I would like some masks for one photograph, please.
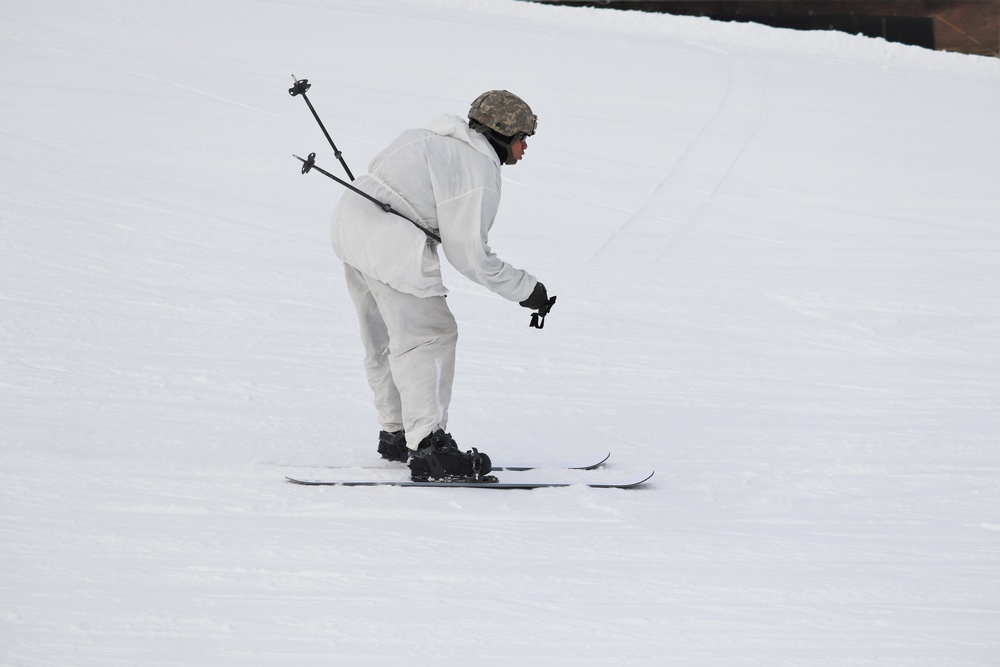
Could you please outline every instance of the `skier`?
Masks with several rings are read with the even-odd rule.
[[[384,459],[408,463],[413,480],[450,477],[477,478],[491,471],[490,457],[474,449],[463,453],[446,429],[454,375],[457,324],[445,300],[436,236],[449,262],[465,276],[509,300],[533,310],[542,309],[549,300],[545,286],[533,276],[497,258],[487,242],[500,201],[502,165],[515,165],[525,154],[528,136],[534,135],[538,119],[522,99],[506,90],[491,90],[474,99],[466,119],[450,114],[436,117],[426,129],[408,129],[372,160],[368,174],[355,181],[355,186],[408,217],[415,225],[350,191],[344,194],[333,213],[332,236],[335,253],[344,264],[347,287],[357,310],[369,384],[373,390],[380,427],[378,451]]]

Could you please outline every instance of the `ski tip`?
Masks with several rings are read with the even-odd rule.
[[[613,488],[628,489],[637,487],[649,481],[656,472],[650,469],[642,471],[635,475],[630,479],[620,479],[617,481],[604,483],[597,482],[586,485],[599,488]]]
[[[610,450],[596,463],[585,467],[582,469],[594,469],[602,465],[607,462],[611,455]]]
[[[493,471],[500,471],[521,472],[531,470],[549,468],[553,469],[576,470],[593,470],[602,466],[607,462],[611,455],[610,451],[589,458],[572,461],[559,462],[555,461],[550,463],[540,462],[518,464],[501,462],[493,467]]]
[[[330,485],[332,483],[326,480],[310,479],[304,479],[296,478],[289,476],[284,477],[288,482],[301,485],[314,486],[326,485]]]

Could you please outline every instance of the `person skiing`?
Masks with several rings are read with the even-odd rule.
[[[353,192],[344,193],[334,212],[332,222],[333,248],[344,267],[347,287],[356,309],[365,353],[364,364],[380,422],[378,451],[384,459],[408,463],[412,479],[481,478],[492,470],[489,456],[474,448],[464,453],[446,430],[454,376],[457,324],[446,302],[437,247],[461,274],[511,301],[536,311],[551,305],[544,285],[530,274],[497,258],[487,242],[499,206],[501,193],[501,165],[514,165],[525,156],[527,137],[535,134],[537,118],[524,100],[506,90],[490,90],[473,100],[467,119],[447,114],[436,117],[427,128],[405,131],[371,161],[368,174],[355,181],[357,188],[404,215],[394,215]]]

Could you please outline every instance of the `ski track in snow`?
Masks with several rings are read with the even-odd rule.
[[[801,33],[688,18],[488,0],[304,3],[81,3],[12,0],[0,7],[0,529],[0,664],[9,665],[565,664],[592,665],[994,666],[1000,662],[1000,347],[1000,189],[1000,60],[933,52],[835,33]],[[294,486],[283,476],[325,465],[367,465],[374,456],[374,422],[353,315],[328,238],[328,218],[341,190],[318,176],[301,176],[292,152],[335,161],[306,107],[287,94],[291,72],[314,83],[309,95],[356,174],[398,131],[465,108],[485,88],[508,88],[529,100],[541,119],[523,164],[504,170],[504,200],[490,243],[500,256],[537,274],[560,299],[541,332],[527,328],[528,315],[444,267],[461,336],[451,429],[459,443],[507,459],[569,459],[581,451],[612,450],[606,473],[649,466],[657,470],[650,483],[630,491],[574,487],[521,492]]]
[[[766,74],[759,72],[759,68],[744,62],[732,61],[726,63],[725,89],[718,107],[695,136],[647,201],[598,251],[597,256],[610,245],[618,252],[632,256],[649,251],[649,238],[657,236],[664,222],[679,228],[658,243],[654,262],[659,263],[686,234],[697,225],[700,214],[724,184],[729,174],[760,125],[766,121],[762,107]],[[637,238],[627,247],[621,247],[622,236]]]

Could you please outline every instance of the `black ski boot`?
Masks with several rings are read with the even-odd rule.
[[[498,479],[487,474],[492,470],[489,456],[474,449],[468,452],[461,452],[452,437],[439,428],[422,440],[409,462],[412,481],[453,481],[495,483]]]
[[[404,431],[400,430],[393,432],[380,431],[379,436],[378,452],[382,458],[390,461],[406,463],[411,451],[407,448]]]

